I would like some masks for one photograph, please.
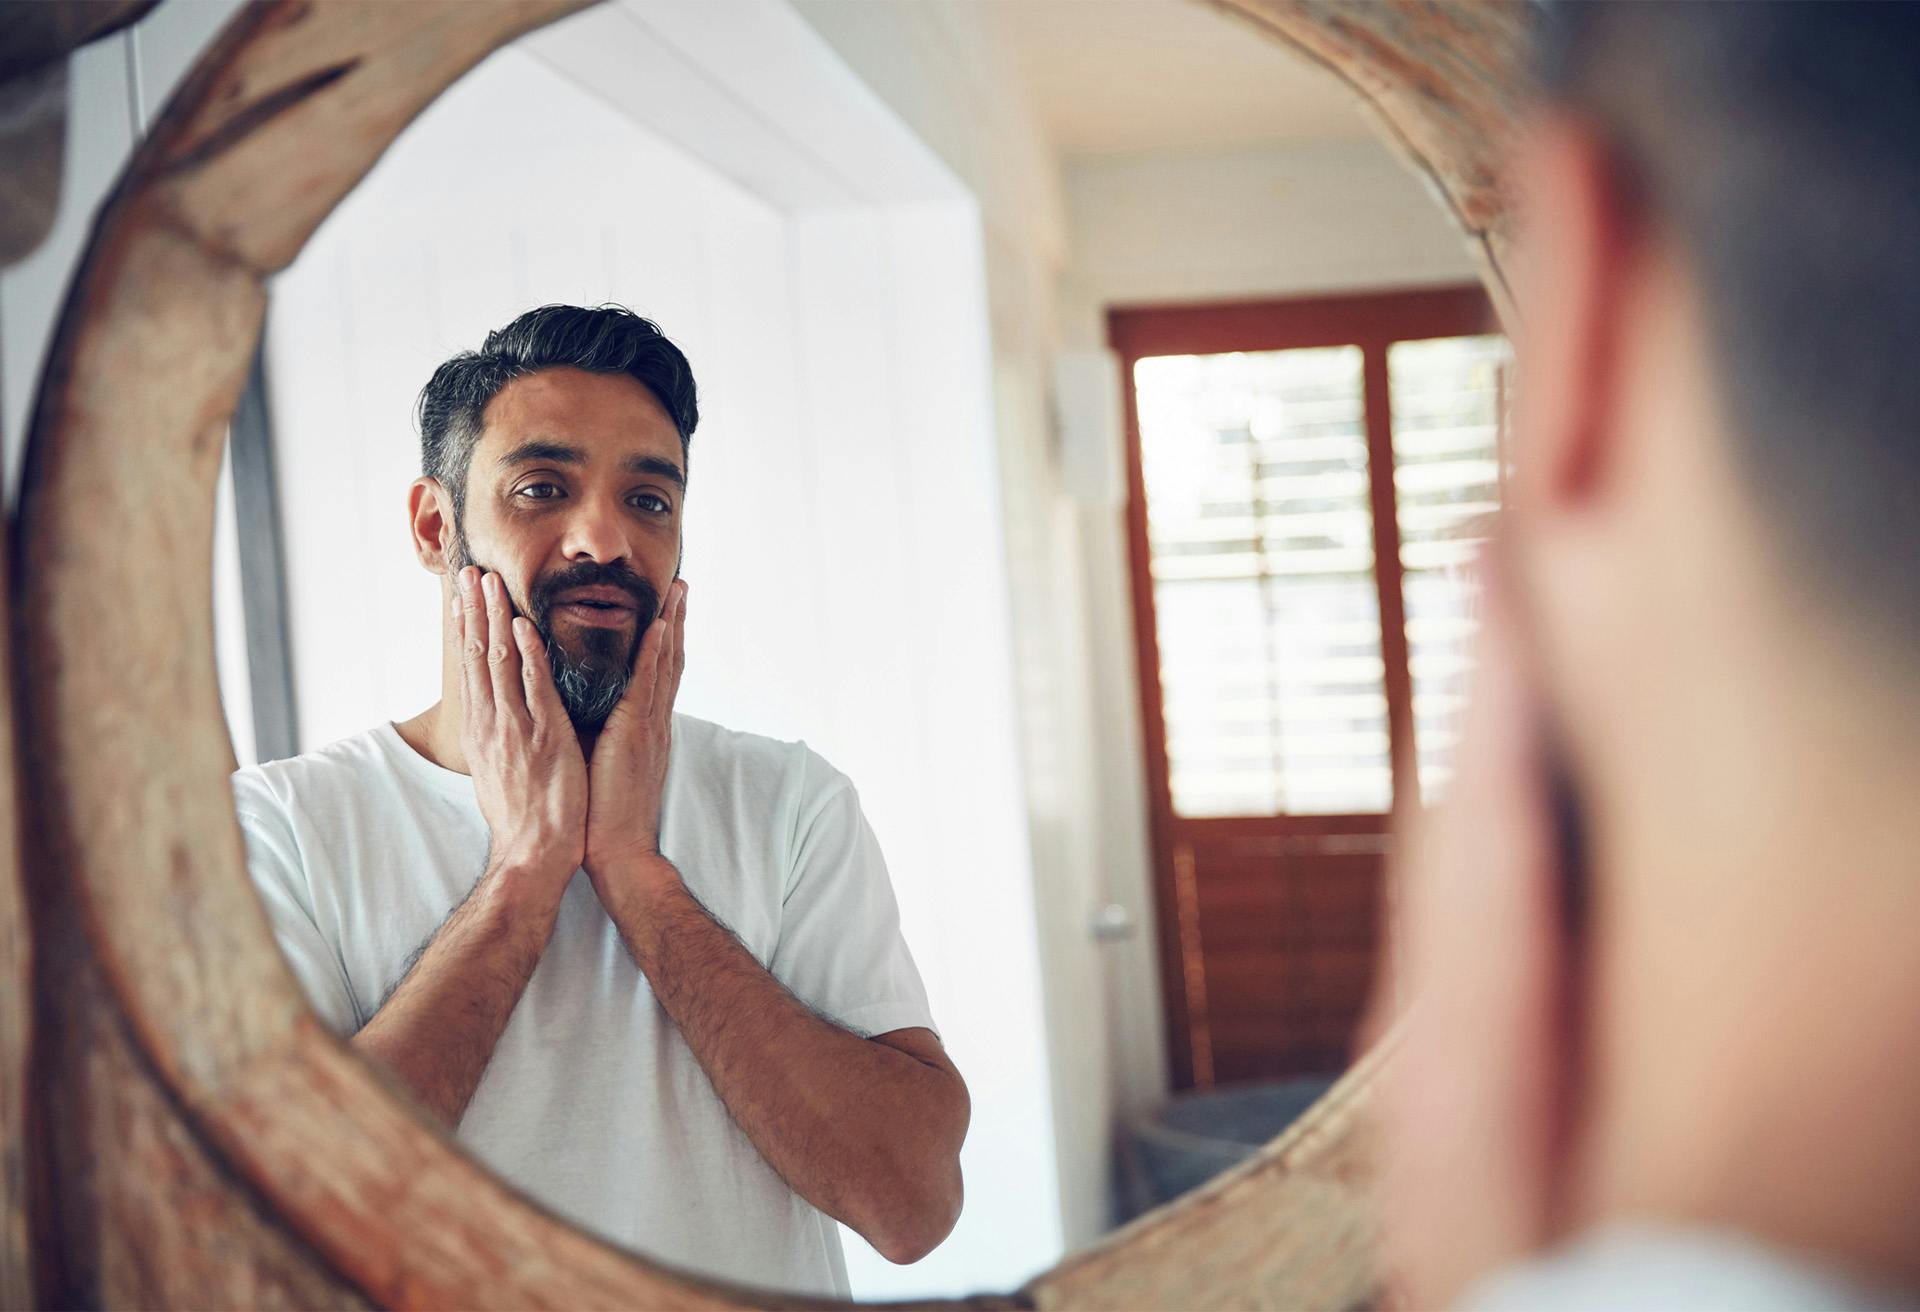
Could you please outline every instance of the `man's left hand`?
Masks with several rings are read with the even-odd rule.
[[[684,665],[684,625],[687,584],[677,579],[670,587],[660,613],[643,638],[635,655],[631,682],[597,738],[589,764],[588,808],[584,866],[597,887],[607,873],[621,865],[659,855],[659,820],[670,752],[673,708]]]

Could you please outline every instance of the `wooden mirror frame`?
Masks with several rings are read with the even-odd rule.
[[[14,788],[0,797],[0,1093],[6,1169],[0,1180],[0,1301],[7,1305],[826,1308],[845,1304],[738,1287],[673,1270],[598,1241],[542,1210],[484,1167],[316,1019],[279,952],[248,878],[229,790],[230,748],[215,675],[209,557],[222,444],[262,325],[269,276],[289,265],[316,227],[424,106],[494,48],[581,5],[580,0],[268,0],[241,12],[183,83],[104,205],[68,300],[37,400],[13,539]],[[1379,1290],[1362,1109],[1384,1053],[1369,1054],[1306,1118],[1243,1167],[1122,1229],[1015,1292],[923,1307],[1354,1306]],[[1208,0],[1322,62],[1353,84],[1408,162],[1429,178],[1479,255],[1498,304],[1504,215],[1495,165],[1521,93],[1527,0],[1477,0],[1432,8],[1418,0]]]

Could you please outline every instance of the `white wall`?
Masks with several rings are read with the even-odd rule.
[[[1064,171],[1072,255],[1070,280],[1096,303],[1121,304],[1272,297],[1475,280],[1476,274],[1463,243],[1425,187],[1377,142],[1342,142],[1175,155],[1084,157],[1070,161]]]
[[[860,1293],[870,1298],[1012,1289],[1055,1262],[1063,1247],[1054,1077],[1048,1066],[1035,868],[1023,826],[1011,644],[977,218],[941,208],[880,223],[855,211],[809,215],[798,224],[809,423],[835,435],[833,450],[815,466],[822,502],[823,618],[861,658],[827,713],[860,740],[843,739],[870,807],[909,818],[897,836],[902,851],[917,852],[924,879],[910,900],[903,890],[903,918],[946,947],[932,962],[928,985],[973,1099],[974,1118],[963,1160],[968,1201],[959,1231],[913,1274],[870,1267]]]
[[[1113,1129],[1121,1067],[1133,1058],[1116,1052],[1110,1030],[1107,965],[1090,931],[1090,917],[1109,898],[1102,864],[1106,833],[1104,800],[1098,796],[1073,504],[1061,495],[1054,450],[1051,367],[1059,335],[1055,288],[1066,254],[1066,214],[1057,161],[974,3],[958,0],[898,4],[880,0],[793,0],[797,9],[980,199],[992,330],[993,384],[1005,558],[1012,589],[1012,645],[1018,688],[1023,797],[1035,876],[1033,893],[1042,962],[1064,1246],[1089,1243],[1110,1226]],[[1157,1030],[1146,1039],[1151,1099],[1162,1087]]]

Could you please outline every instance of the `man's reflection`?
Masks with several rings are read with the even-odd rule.
[[[735,732],[673,712],[685,656],[686,583],[678,577],[696,388],[685,356],[650,322],[622,309],[549,306],[527,313],[437,370],[419,401],[424,470],[408,500],[416,556],[443,580],[443,698],[427,710],[295,758],[238,771],[233,785],[252,870],[287,956],[321,1015],[452,1125],[463,1144],[539,1201],[609,1238],[674,1264],[749,1283],[845,1295],[847,1284],[834,1216],[894,1261],[915,1261],[946,1236],[958,1216],[968,1095],[934,1030],[880,853],[848,780],[806,747]]]

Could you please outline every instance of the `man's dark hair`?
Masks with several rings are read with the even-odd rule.
[[[1548,0],[1542,11],[1539,75],[1550,100],[1590,116],[1611,142],[1646,213],[1678,238],[1700,285],[1717,374],[1748,488],[1765,517],[1781,526],[1782,556],[1804,565],[1816,587],[1842,593],[1862,619],[1904,644],[1920,639],[1920,370],[1913,358],[1920,330],[1920,5],[1900,3],[1627,3],[1618,0]]]
[[[439,366],[419,397],[416,415],[421,437],[423,473],[436,478],[453,498],[456,516],[463,516],[469,463],[482,431],[485,408],[507,383],[551,367],[569,367],[599,373],[627,373],[650,389],[677,427],[685,459],[698,418],[696,387],[687,357],[652,322],[617,304],[590,308],[553,304],[527,311],[487,336],[480,350],[463,352]]]

